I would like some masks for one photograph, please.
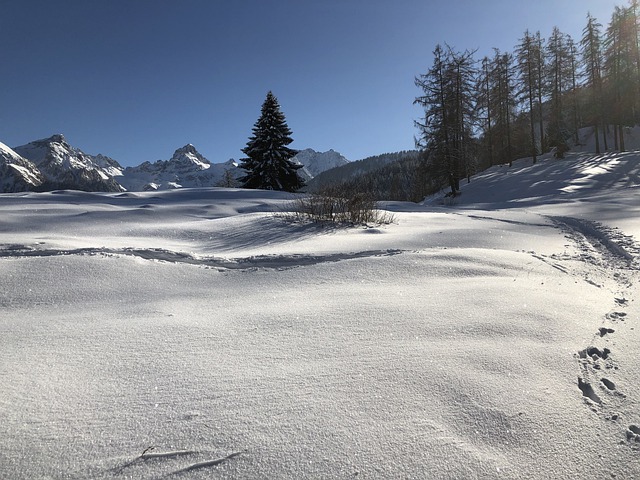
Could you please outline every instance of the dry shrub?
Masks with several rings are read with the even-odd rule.
[[[330,187],[318,193],[297,197],[293,202],[291,213],[296,220],[311,221],[317,223],[328,223],[352,225],[389,224],[395,222],[394,214],[377,209],[377,204],[372,195],[360,192],[349,192],[339,187]]]

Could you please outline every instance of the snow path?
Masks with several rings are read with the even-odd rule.
[[[636,319],[640,302],[637,286],[640,282],[640,247],[631,236],[627,236],[616,230],[604,227],[596,223],[569,217],[551,217],[576,244],[580,253],[577,258],[582,262],[599,267],[604,277],[602,288],[608,283],[612,293],[610,304],[614,307],[603,316],[602,326],[592,336],[587,346],[575,354],[581,371],[578,377],[578,386],[590,408],[605,420],[619,425],[629,443],[635,448],[640,440],[635,431],[638,427],[631,422],[624,423],[624,419],[632,418],[640,397],[640,393],[632,386],[638,366],[637,362],[617,361],[617,355],[621,350],[624,358],[633,359],[633,349],[637,347],[639,336],[627,322],[628,308],[632,305],[636,306],[634,314]],[[618,387],[621,383],[631,389],[627,392],[621,391]],[[627,396],[633,397],[633,402],[627,402]],[[617,342],[618,337],[624,338],[623,342]],[[636,340],[632,343],[628,342],[632,338]]]

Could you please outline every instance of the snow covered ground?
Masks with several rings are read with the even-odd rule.
[[[288,195],[270,192],[217,189],[101,194],[68,191],[0,195],[0,471],[6,479],[61,478],[497,478],[640,478],[640,245],[640,157],[637,153],[597,156],[585,154],[490,169],[464,187],[462,196],[445,206],[438,196],[423,205],[391,202],[384,207],[396,213],[396,224],[368,228],[334,229],[288,222],[281,214],[291,204]]]

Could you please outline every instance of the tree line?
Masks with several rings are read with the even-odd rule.
[[[580,141],[578,134],[580,128],[593,127],[596,153],[612,149],[624,151],[624,127],[640,123],[640,33],[638,0],[630,0],[627,6],[616,6],[606,30],[591,14],[587,14],[586,23],[578,42],[555,26],[548,39],[541,38],[540,32],[525,31],[512,52],[504,52],[494,48],[492,55],[476,60],[474,50],[459,51],[447,45],[437,45],[433,52],[433,64],[427,72],[416,77],[415,82],[421,93],[413,102],[424,108],[424,116],[415,122],[419,133],[415,144],[424,154],[428,176],[441,186],[448,185],[451,196],[459,193],[461,180],[477,171],[496,164],[511,164],[515,158],[532,157],[535,164],[538,156],[553,150],[558,158]]]

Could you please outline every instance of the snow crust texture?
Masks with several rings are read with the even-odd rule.
[[[464,187],[461,196],[452,201],[437,196],[420,205],[392,202],[380,206],[396,214],[396,224],[343,229],[291,222],[287,216],[293,197],[283,193],[222,188],[195,188],[146,192],[90,193],[70,191],[0,194],[0,473],[10,479],[55,478],[334,478],[543,479],[640,478],[640,372],[637,349],[640,339],[640,186],[638,153],[601,156],[571,155],[562,162],[550,159],[489,170]]]

